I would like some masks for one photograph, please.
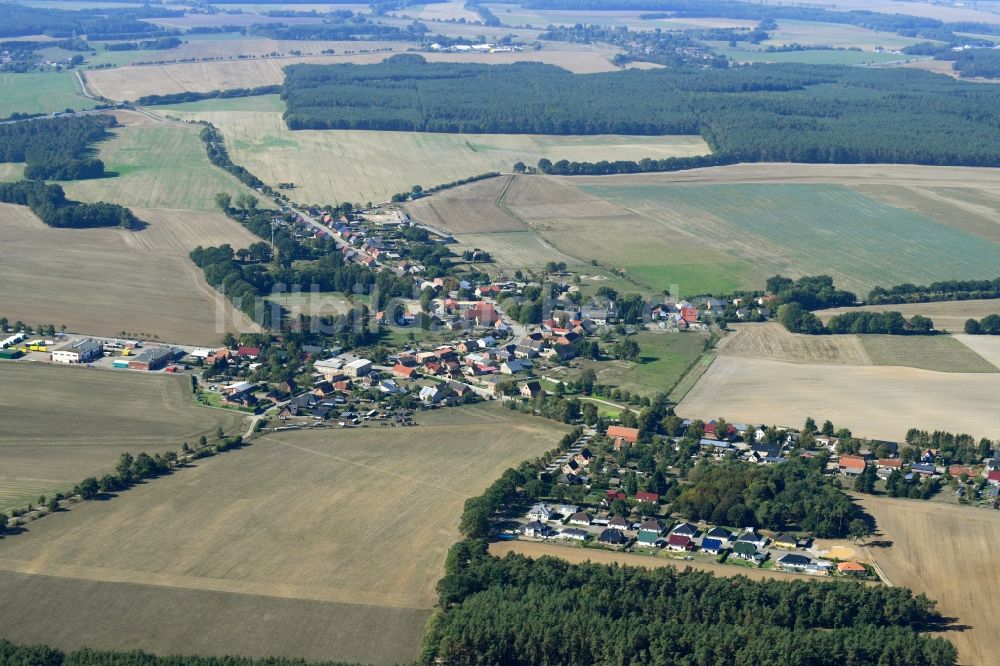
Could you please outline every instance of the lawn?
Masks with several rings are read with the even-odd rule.
[[[641,332],[632,338],[639,344],[641,363],[634,363],[617,361],[596,363],[593,367],[598,370],[598,383],[610,384],[631,392],[649,396],[659,392],[666,392],[673,388],[691,366],[702,354],[707,336],[696,333],[671,333]]]
[[[233,654],[386,664],[415,662],[424,627],[437,599],[435,585],[442,575],[447,550],[459,537],[457,525],[466,498],[479,494],[508,467],[551,449],[568,428],[540,418],[516,414],[492,404],[434,411],[417,416],[418,426],[405,428],[372,427],[266,434],[244,449],[199,462],[169,477],[147,483],[112,501],[87,503],[31,524],[28,533],[0,541],[0,573],[6,597],[18,600],[0,608],[4,637],[22,642],[47,642],[63,647],[140,648],[167,654]],[[99,621],[78,609],[93,596],[103,601]],[[62,576],[65,586],[45,586],[51,575]]]
[[[230,434],[243,432],[243,418],[235,413],[197,407],[192,399],[188,378],[6,361],[0,363],[0,412],[6,414],[0,436],[0,511],[35,500],[41,495],[67,490],[87,476],[111,472],[120,452],[179,450],[184,441],[194,442],[202,435],[210,435],[220,426]]]
[[[83,96],[79,91],[75,73],[70,71],[58,72],[0,73],[0,118],[5,118],[15,113],[52,113],[70,108],[76,110],[89,109],[95,107],[95,102]]]

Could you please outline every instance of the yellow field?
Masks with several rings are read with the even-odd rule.
[[[901,500],[857,494],[858,503],[876,520],[876,535],[869,542],[891,542],[891,547],[866,547],[867,555],[878,564],[893,585],[905,586],[938,602],[938,610],[962,629],[941,633],[958,648],[960,664],[974,665],[994,663],[1000,646],[1000,634],[996,629],[996,619],[1000,613],[1000,582],[996,575],[995,547],[1000,537],[1000,512],[972,508],[932,501]]]
[[[43,641],[64,647],[143,648],[165,653],[249,654],[379,663],[414,661],[426,619],[436,600],[435,584],[442,575],[446,551],[458,538],[457,525],[465,498],[479,493],[508,466],[550,449],[566,429],[539,418],[520,416],[490,405],[427,413],[414,428],[376,428],[265,435],[244,450],[200,462],[193,468],[133,489],[119,501],[87,503],[33,524],[27,535],[0,541],[0,570],[29,575],[5,585],[5,593],[21,602],[0,607],[0,623],[7,638],[21,642]],[[256,632],[232,631],[232,614],[266,615],[292,607],[311,620],[317,607],[327,609],[331,636],[324,630],[307,640],[282,625],[251,621]],[[145,597],[154,596],[152,585],[174,600],[155,621],[159,627],[189,626],[192,613],[197,615],[196,639],[173,630],[127,633],[113,631],[119,624],[130,626]],[[29,622],[38,612],[76,607],[74,587],[85,582],[96,594],[119,589],[95,631],[93,618],[77,613],[60,614],[58,622]],[[41,575],[68,579],[65,593],[53,590],[43,599],[20,594]],[[210,593],[222,600],[217,611],[203,612],[201,600]]]
[[[871,361],[858,336],[849,335],[827,336],[815,336],[789,333],[780,323],[770,322],[759,324],[732,325],[734,332],[726,336],[718,346],[718,354],[723,355],[806,363],[862,365],[871,365]]]
[[[138,452],[179,451],[183,442],[195,443],[201,435],[211,436],[219,426],[231,435],[244,432],[244,418],[236,412],[197,407],[193,402],[187,377],[161,376],[64,366],[4,361],[0,364],[0,410],[5,414],[4,426],[0,431],[0,511],[36,501],[39,496],[67,490],[87,476],[111,473],[122,451]]]
[[[571,136],[451,134],[349,130],[288,130],[279,111],[241,110],[237,100],[225,100],[224,111],[212,111],[210,102],[155,107],[155,112],[185,119],[209,121],[223,131],[233,160],[272,185],[282,182],[295,182],[294,196],[297,200],[324,203],[382,201],[417,184],[427,187],[490,171],[510,171],[516,161],[534,165],[541,157],[579,161],[653,158],[704,154],[709,150],[700,136]],[[259,109],[259,99],[246,98],[247,107]]]
[[[989,3],[978,3],[985,6],[979,10],[977,3],[945,3],[899,0],[838,0],[831,2],[824,0],[813,0],[796,3],[802,5],[812,5],[839,11],[864,10],[892,14],[901,14],[933,18],[948,22],[966,21],[988,23],[1000,23],[1000,15],[990,10]],[[786,4],[781,0],[765,0],[765,4]]]
[[[200,272],[186,255],[195,246],[227,243],[243,248],[257,238],[219,213],[136,209],[135,213],[149,225],[137,233],[116,229],[71,230],[47,227],[24,207],[0,203],[0,244],[4,249],[4,259],[0,264],[0,312],[10,320],[69,326],[69,330],[95,334],[114,335],[122,331],[159,336],[163,340],[193,344],[215,344],[221,339],[224,331],[216,328],[217,308],[221,308],[228,330],[254,330],[227,303],[218,301],[214,290],[206,284]]]
[[[677,407],[678,414],[686,417],[707,419],[722,416],[732,421],[775,424],[797,427],[808,417],[831,420],[838,426],[848,427],[858,436],[901,440],[909,428],[969,433],[977,437],[995,437],[1000,430],[1000,413],[996,408],[995,397],[1000,389],[1000,373],[948,373],[900,367],[839,365],[796,363],[720,355],[701,379]]]
[[[113,100],[135,100],[144,95],[177,93],[187,91],[205,92],[214,90],[280,84],[284,78],[283,67],[296,63],[332,64],[341,63],[367,64],[380,62],[393,54],[389,53],[343,54],[324,56],[295,56],[287,57],[123,67],[85,72],[88,84],[96,93]],[[616,68],[609,61],[617,51],[609,47],[586,45],[568,45],[540,50],[515,53],[421,53],[430,62],[478,62],[490,64],[506,64],[525,61],[553,64],[578,73],[612,71]]]

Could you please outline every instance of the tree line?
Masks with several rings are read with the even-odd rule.
[[[118,126],[115,117],[109,114],[82,115],[0,124],[0,162],[26,162],[24,177],[35,180],[74,180],[103,177],[105,173],[103,161],[89,156],[90,145],[110,137],[108,129]]]
[[[0,202],[27,206],[48,226],[69,228],[120,227],[126,229],[138,229],[141,224],[130,209],[120,205],[101,202],[95,203],[84,203],[66,199],[62,186],[36,181],[20,181],[12,183],[0,183]]]
[[[202,92],[187,91],[179,93],[141,96],[135,102],[143,106],[176,104],[203,100],[207,99],[245,97],[280,93],[282,88],[280,84],[247,88],[240,88]]]
[[[1000,315],[996,314],[990,314],[979,320],[972,318],[968,319],[964,326],[965,333],[973,335],[1000,335]]]
[[[142,7],[115,8],[111,11],[99,8],[74,10],[70,11],[50,8],[39,8],[3,2],[0,6],[0,37],[10,37],[42,34],[59,38],[68,38],[85,33],[90,40],[112,38],[123,35],[146,35],[165,32],[163,28],[139,19],[175,17],[183,16],[183,11],[170,9],[157,5],[146,5]]]
[[[960,300],[987,299],[1000,298],[1000,278],[989,280],[951,280],[934,282],[928,285],[917,285],[906,283],[887,288],[877,286],[870,291],[866,302],[870,304],[894,304]]]
[[[534,560],[513,553],[502,559],[490,555],[484,542],[468,540],[454,545],[447,556],[444,578],[438,583],[439,611],[430,622],[421,653],[421,663],[510,664],[591,663],[645,665],[792,663],[819,666],[860,666],[874,663],[943,666],[956,663],[956,650],[947,640],[920,634],[940,619],[931,601],[904,588],[867,586],[846,582],[791,581],[753,581],[743,577],[721,578],[702,571],[666,567],[653,569],[570,563],[549,556]]]
[[[701,134],[714,152],[725,160],[860,163],[869,162],[1000,166],[1000,91],[915,70],[893,70],[795,64],[764,64],[718,69],[691,66],[642,71],[634,70],[577,75],[550,65],[523,63],[497,66],[455,63],[427,63],[417,54],[402,54],[375,65],[293,65],[288,68],[283,94],[287,107],[284,118],[291,129],[362,129],[441,132],[581,134]],[[575,166],[579,173],[601,173],[613,167]],[[636,164],[653,167],[653,161]]]

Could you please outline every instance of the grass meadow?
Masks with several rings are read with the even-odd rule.
[[[0,73],[0,118],[4,118],[16,113],[44,113],[61,112],[68,108],[79,110],[89,109],[95,107],[95,102],[83,96],[79,91],[75,73],[71,71],[57,72]]]

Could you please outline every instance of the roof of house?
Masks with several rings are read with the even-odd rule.
[[[668,539],[668,545],[682,546],[686,547],[692,543],[690,537],[680,534],[671,534]]]
[[[608,438],[621,437],[627,441],[634,443],[637,441],[639,434],[639,429],[613,425],[608,427],[607,432]]]
[[[880,459],[876,462],[878,467],[899,469],[902,465],[902,461],[897,458],[888,458],[884,459]]]
[[[839,465],[841,468],[862,469],[866,467],[867,461],[863,458],[855,456],[844,455],[839,458]]]
[[[707,531],[706,536],[713,539],[718,539],[729,540],[732,536],[730,532],[725,528],[716,526]]]
[[[646,531],[640,531],[638,535],[638,541],[644,543],[654,543],[658,540],[659,536],[658,532]]]
[[[609,528],[601,532],[598,538],[599,541],[603,542],[619,544],[627,541],[626,537],[619,529]]]
[[[782,565],[805,566],[811,563],[811,559],[805,556],[798,554],[790,553],[784,555],[778,559],[777,564]]]
[[[757,543],[763,541],[763,537],[753,529],[751,529],[746,531],[737,538],[737,541],[742,542]]]
[[[1000,481],[1000,470],[995,470],[993,471],[989,471],[986,478],[990,481]]]
[[[702,550],[713,550],[717,551],[723,548],[721,540],[713,538],[705,538],[702,543]]]
[[[842,562],[838,564],[838,570],[842,572],[864,572],[866,571],[865,567],[861,564],[855,561],[850,561],[846,562]]]
[[[927,474],[932,474],[936,472],[936,466],[932,463],[917,463],[912,465],[911,469],[915,472]]]
[[[671,529],[671,534],[691,536],[695,535],[698,530],[697,526],[689,523],[682,523]]]
[[[659,500],[659,495],[655,493],[651,492],[644,491],[640,491],[636,493],[635,498],[637,501],[644,502],[657,503]]]
[[[582,511],[573,514],[570,518],[570,521],[579,522],[586,522],[589,524],[593,518],[587,513]]]
[[[576,528],[565,528],[560,531],[560,534],[568,536],[576,537],[581,538],[586,538],[588,533],[584,530]]]
[[[625,518],[618,516],[612,518],[608,521],[609,526],[622,529],[627,529],[629,526],[629,522]]]
[[[773,539],[775,543],[790,543],[794,544],[797,543],[796,538],[790,535],[782,533],[777,535]]]
[[[662,532],[664,528],[660,521],[653,519],[647,519],[640,522],[639,529],[643,531],[647,531]]]

